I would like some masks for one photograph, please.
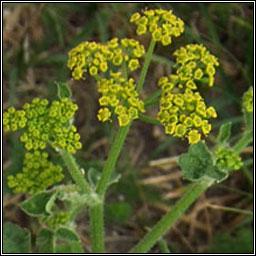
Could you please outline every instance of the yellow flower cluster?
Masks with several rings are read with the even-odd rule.
[[[26,153],[24,161],[24,166],[22,170],[22,173],[18,173],[18,174],[14,176],[12,175],[8,176],[8,186],[13,189],[14,193],[26,193],[33,194],[37,192],[41,191],[51,186],[56,183],[60,182],[64,177],[61,166],[52,164],[54,163],[48,161],[48,154],[44,152],[35,151],[34,153]]]
[[[177,137],[187,137],[190,144],[193,144],[199,142],[201,138],[201,133],[207,136],[211,130],[211,126],[207,119],[212,118],[216,118],[217,116],[215,109],[212,107],[207,108],[203,99],[198,92],[194,92],[190,89],[186,88],[184,93],[179,93],[179,90],[175,90],[170,82],[165,83],[161,84],[163,92],[160,102],[160,110],[158,114],[158,118],[161,123],[165,126],[165,132],[168,134],[173,135]]]
[[[3,122],[4,130],[7,131],[16,131],[17,129],[21,129],[25,127],[27,122],[27,118],[25,116],[26,114],[24,110],[17,110],[13,107],[10,107],[3,115]]]
[[[177,70],[177,75],[173,77],[173,83],[175,84],[179,83],[183,85],[184,83],[188,88],[192,89],[197,89],[195,82],[201,80],[199,81],[203,81],[207,78],[209,86],[213,86],[214,83],[215,67],[219,65],[217,58],[213,55],[202,45],[190,44],[180,48],[173,53],[176,57],[176,61],[179,65],[179,68]]]
[[[25,145],[26,150],[41,150],[45,149],[48,142],[51,142],[53,146],[62,148],[74,154],[78,148],[79,150],[83,145],[79,142],[80,136],[74,126],[70,126],[70,121],[79,107],[67,98],[64,98],[59,101],[56,100],[52,102],[51,106],[47,106],[49,105],[48,99],[41,100],[38,98],[33,99],[31,104],[27,103],[24,105],[22,110],[16,110],[12,107],[5,112],[3,116],[4,130],[6,131],[15,130],[23,128],[23,133],[20,138],[20,139]]]
[[[138,59],[142,57],[146,53],[143,45],[139,44],[139,42],[133,39],[124,38],[119,41],[118,37],[108,41],[105,45],[94,42],[89,42],[87,41],[80,44],[74,48],[69,52],[69,58],[67,64],[68,68],[72,70],[72,74],[73,78],[77,80],[81,79],[85,79],[84,73],[88,73],[92,76],[96,76],[107,71],[110,65],[112,65],[116,67],[120,66],[125,62],[128,66],[128,68],[132,71],[136,70],[140,65]]]
[[[146,10],[142,11],[143,15],[137,12],[132,15],[130,19],[130,23],[134,23],[138,26],[136,31],[138,35],[146,34],[149,31],[152,36],[153,40],[161,42],[165,46],[171,44],[172,40],[172,36],[177,37],[181,35],[184,31],[184,22],[179,18],[174,15],[170,9],[170,11],[159,9],[153,10]]]
[[[162,88],[162,93],[160,101],[160,110],[158,114],[158,119],[165,127],[165,132],[180,138],[187,137],[190,144],[194,144],[200,141],[201,137],[201,134],[207,136],[211,130],[211,124],[209,124],[208,119],[217,117],[217,113],[213,107],[207,107],[199,92],[197,92],[197,83],[204,78],[205,74],[209,77],[209,86],[213,85],[215,70],[214,66],[218,65],[217,59],[206,50],[206,48],[200,45],[189,45],[178,50],[173,54],[177,56],[177,63],[180,65],[175,74],[173,74],[168,77],[160,77],[158,84]]]
[[[251,87],[248,91],[244,93],[243,98],[243,105],[244,109],[248,112],[253,112],[253,88]]]
[[[129,125],[131,121],[138,118],[139,112],[145,112],[144,105],[143,101],[139,100],[137,90],[136,92],[136,87],[135,83],[133,79],[129,79],[128,81],[122,77],[120,72],[114,73],[110,71],[111,79],[101,79],[98,83],[99,88],[98,90],[102,95],[99,100],[99,103],[101,107],[99,111],[97,116],[99,120],[103,122],[111,120],[111,116],[113,111],[118,116],[119,126],[125,126]]]

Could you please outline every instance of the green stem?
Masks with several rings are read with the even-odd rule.
[[[149,231],[145,236],[131,251],[131,253],[147,253],[160,238],[169,230],[171,226],[188,208],[204,191],[214,183],[214,179],[206,177],[200,181],[192,184],[188,187],[186,191],[182,197],[168,213]]]
[[[140,75],[137,89],[138,93],[140,93],[144,84],[145,79],[148,69],[150,63],[152,58],[153,53],[156,43],[152,38],[146,55],[144,64],[141,72]]]
[[[91,193],[91,189],[84,176],[78,166],[73,156],[68,152],[64,150],[60,149],[59,153],[67,167],[68,170],[72,178],[78,186],[81,192],[84,193]]]
[[[96,191],[100,197],[104,197],[105,192],[108,185],[109,180],[112,174],[118,158],[122,148],[128,132],[130,127],[130,125],[127,126],[119,128],[109,154],[108,158],[104,166],[100,180],[97,187]]]
[[[103,219],[104,221],[103,215],[104,217],[103,210],[103,202],[101,202],[101,203],[90,208],[90,222],[91,242],[91,249],[92,253],[103,253],[104,251],[104,232],[103,228],[104,226]]]
[[[248,130],[250,131],[246,131],[241,138],[236,144],[233,148],[237,153],[241,153],[241,152],[243,149],[244,148],[253,141],[253,130]]]
[[[147,123],[155,125],[161,125],[160,121],[159,121],[155,118],[142,114],[139,114],[139,119],[144,122]]]

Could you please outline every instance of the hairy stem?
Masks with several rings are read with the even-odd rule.
[[[112,174],[118,158],[129,130],[130,126],[126,126],[120,128],[117,133],[113,143],[107,160],[104,166],[100,180],[97,187],[96,191],[100,197],[103,197],[105,193],[109,180]]]
[[[104,217],[103,210],[103,204],[101,201],[101,203],[94,206],[90,208],[90,222],[91,242],[91,249],[92,253],[103,253],[104,251],[104,230],[103,228],[104,226],[103,220],[104,221],[103,215]]]
[[[200,181],[192,184],[189,186],[184,194],[181,198],[167,214],[148,232],[145,236],[131,251],[131,253],[144,253],[148,252],[161,237],[169,230],[171,226],[188,208],[204,191],[214,183],[214,179],[206,177]]]
[[[91,193],[91,189],[84,176],[78,166],[73,156],[68,152],[64,150],[61,149],[60,148],[59,153],[63,160],[72,178],[78,186],[81,192],[84,193]]]

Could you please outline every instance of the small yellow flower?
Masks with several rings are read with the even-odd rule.
[[[165,126],[165,133],[168,134],[173,135],[175,131],[176,125],[174,124],[167,124],[169,125]]]
[[[217,116],[216,109],[215,111],[214,107],[210,106],[212,107],[207,108],[206,113],[209,118],[216,118]]]
[[[202,130],[205,136],[207,136],[211,130],[211,124],[208,123],[208,120],[203,120],[201,127]]]
[[[126,110],[127,108],[121,105],[119,105],[115,107],[115,113],[119,115],[126,113]]]
[[[123,60],[123,59],[122,55],[116,55],[113,59],[113,64],[117,66],[120,66],[122,64]]]
[[[90,67],[89,71],[90,75],[94,76],[98,74],[98,68],[95,66],[91,66],[93,67]]]
[[[101,62],[99,66],[100,71],[105,72],[109,69],[108,68],[107,62]]]
[[[197,80],[199,80],[203,77],[203,73],[202,69],[198,68],[195,72],[194,74],[194,78]]]
[[[146,25],[142,24],[140,24],[137,28],[136,33],[139,35],[145,34],[147,32],[147,28]]]
[[[108,96],[102,96],[99,100],[100,107],[101,106],[107,106],[108,105],[110,100]]]
[[[201,134],[199,134],[197,130],[191,130],[188,135],[189,144],[195,144],[199,142],[201,138]]]
[[[176,126],[175,132],[175,136],[179,137],[183,137],[186,133],[187,130],[185,126],[181,124],[180,124]]]
[[[202,121],[201,117],[193,113],[192,115],[191,113],[191,115],[193,122],[194,126],[196,127],[200,127],[202,123]]]
[[[79,67],[77,67],[73,70],[72,75],[75,80],[78,80],[82,78],[83,74],[83,72],[81,68]]]
[[[138,109],[134,108],[135,107],[130,107],[128,110],[128,114],[129,118],[133,120],[138,118]]]
[[[192,118],[188,117],[186,117],[186,119],[184,121],[184,125],[187,127],[192,127],[193,126],[193,122]]]
[[[161,41],[162,37],[162,32],[160,28],[158,29],[156,29],[152,34],[152,36],[153,40],[157,41]]]
[[[130,19],[130,22],[133,23],[139,20],[141,16],[138,12],[137,12],[133,14]]]
[[[128,68],[132,71],[136,70],[139,66],[139,61],[136,59],[132,59],[129,61]]]
[[[163,34],[161,41],[164,46],[166,46],[170,44],[171,44],[171,39],[170,35],[166,34],[164,36]]]
[[[197,88],[197,87],[194,81],[193,80],[189,80],[186,84],[186,87],[192,90],[198,89]]]
[[[121,126],[125,126],[129,125],[131,120],[128,114],[122,114],[118,116],[119,125]]]
[[[111,114],[111,113],[108,108],[101,108],[99,111],[97,116],[99,120],[100,121],[104,122],[110,120]]]

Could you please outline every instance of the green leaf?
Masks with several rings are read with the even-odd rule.
[[[49,205],[47,210],[46,208],[47,204],[51,199],[53,195],[52,196],[52,192],[39,192],[28,199],[21,204],[21,209],[27,214],[34,217],[41,216],[48,216],[49,214]]]
[[[24,229],[17,225],[9,222],[3,224],[3,253],[30,253],[31,237],[30,232],[26,229]]]
[[[107,219],[110,221],[116,222],[121,224],[126,222],[130,217],[132,213],[132,208],[130,204],[128,203],[123,202],[120,202],[116,203],[110,203],[106,204],[105,208],[106,218]]]
[[[80,240],[78,236],[75,231],[66,227],[63,227],[59,228],[56,232],[56,237],[61,240],[75,242],[79,242]]]
[[[69,98],[69,100],[72,96],[72,93],[69,87],[66,83],[60,82],[55,82],[55,83],[57,86],[57,94],[59,98],[60,99],[65,98]]]
[[[227,142],[227,141],[229,138],[231,134],[231,127],[232,123],[231,122],[227,122],[229,123],[226,123],[222,125],[221,126],[219,132],[218,137],[217,139],[219,143],[223,143]]]
[[[37,238],[36,243],[39,249],[39,253],[54,253],[54,232],[52,230],[45,228],[43,228],[40,232]]]
[[[65,242],[67,243],[60,243],[56,244],[55,253],[84,253],[84,251],[80,242],[67,242],[69,243]]]
[[[178,163],[181,167],[183,171],[184,178],[192,181],[196,181],[200,179],[208,173],[212,171],[214,167],[213,166],[213,162],[212,157],[208,149],[204,143],[200,142],[198,143],[190,146],[188,152],[189,153],[182,154],[179,158]]]

